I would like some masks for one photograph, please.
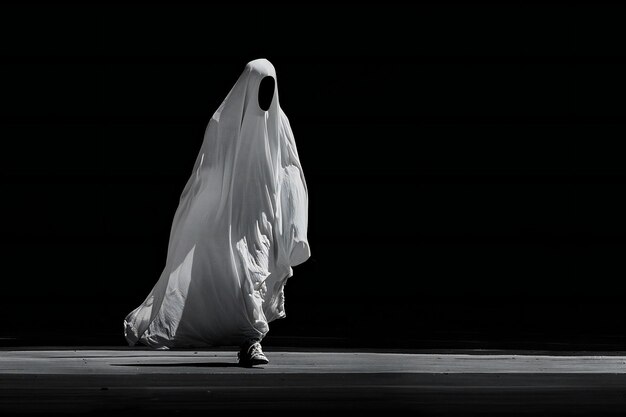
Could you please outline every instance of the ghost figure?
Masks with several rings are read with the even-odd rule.
[[[279,106],[275,69],[267,59],[259,59],[250,62],[208,124],[202,145],[189,179],[182,193],[172,225],[165,268],[156,284],[144,302],[127,316],[124,323],[126,339],[131,346],[139,342],[154,348],[230,345],[242,345],[248,340],[261,340],[269,330],[268,322],[285,316],[284,287],[288,278],[292,276],[292,267],[309,259],[310,251],[307,239],[308,193],[292,132],[288,119]],[[259,103],[259,87],[262,91],[267,84],[270,95],[264,110]]]

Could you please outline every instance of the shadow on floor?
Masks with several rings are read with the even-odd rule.
[[[196,362],[192,363],[188,362],[183,362],[181,363],[157,363],[125,364],[111,364],[111,366],[143,367],[197,367],[216,368],[239,367],[243,368],[247,367],[235,362]]]

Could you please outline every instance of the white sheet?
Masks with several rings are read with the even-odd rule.
[[[182,193],[172,226],[165,267],[158,281],[144,302],[127,316],[124,323],[126,339],[131,346],[139,342],[155,348],[227,345],[239,345],[249,338],[263,338],[269,330],[268,322],[285,316],[284,299],[284,284],[292,274],[292,267],[309,259],[310,251],[307,239],[308,193],[289,121],[280,107],[275,69],[268,60],[259,59],[250,62],[210,121],[191,176]],[[274,95],[269,110],[264,112],[258,105],[258,90],[261,80],[268,76],[275,78]]]

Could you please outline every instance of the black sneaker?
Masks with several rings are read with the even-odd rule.
[[[262,365],[270,363],[265,355],[262,350],[261,345],[258,341],[254,341],[243,345],[238,355],[240,365],[248,367],[256,365]]]

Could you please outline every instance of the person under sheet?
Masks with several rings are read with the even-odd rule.
[[[183,191],[172,224],[165,267],[158,281],[143,303],[126,316],[124,323],[125,336],[130,346],[140,343],[159,349],[228,345],[240,346],[239,359],[244,366],[269,363],[259,344],[269,330],[269,322],[285,316],[284,285],[292,274],[292,268],[310,258],[310,248],[307,240],[308,192],[290,124],[279,103],[275,69],[267,59],[258,59],[248,63],[243,72],[208,124],[202,145],[189,179]]]

